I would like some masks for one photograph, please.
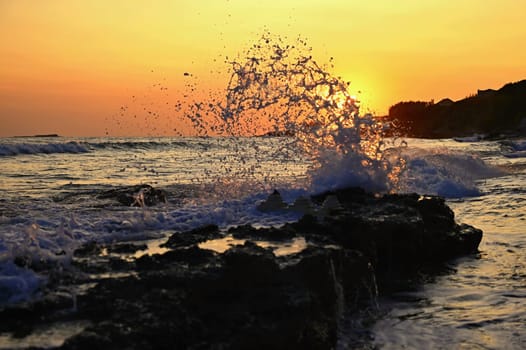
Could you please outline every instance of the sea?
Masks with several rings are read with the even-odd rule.
[[[322,162],[295,149],[290,137],[154,137],[132,138],[105,137],[93,138],[43,137],[0,138],[0,307],[38,298],[40,289],[46,284],[46,273],[21,267],[14,263],[15,256],[30,255],[33,259],[58,261],[63,268],[68,268],[73,249],[88,241],[106,242],[155,241],[177,232],[213,223],[225,228],[236,225],[275,226],[299,219],[300,213],[260,212],[256,206],[277,188],[287,203],[292,203],[296,198],[336,187],[358,185],[372,191],[442,195],[455,213],[456,220],[481,228],[485,232],[478,253],[450,261],[443,272],[406,291],[378,297],[374,312],[374,321],[369,324],[366,337],[370,348],[385,349],[525,349],[526,342],[526,139],[517,137],[488,140],[477,137],[453,139],[405,139],[385,148],[383,155],[395,155],[404,166],[398,168],[390,186],[385,187],[385,176],[377,176],[361,156],[359,162],[351,162],[321,154]],[[100,195],[106,191],[145,183],[167,192],[167,202],[152,206],[125,206]],[[0,349],[14,345],[0,335]],[[344,329],[338,347],[346,348]],[[352,152],[346,152],[346,158],[353,158]]]

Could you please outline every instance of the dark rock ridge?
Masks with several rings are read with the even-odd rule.
[[[61,137],[60,135],[56,134],[37,134],[33,135],[26,135],[14,136],[14,138],[57,138]]]
[[[397,129],[403,136],[433,138],[443,138],[469,136],[476,134],[483,134],[487,137],[499,137],[503,135],[526,135],[526,80],[513,83],[508,83],[498,90],[478,90],[477,94],[455,102],[449,99],[444,99],[437,103],[419,101],[401,102],[390,107],[387,119],[393,121]]]
[[[146,184],[122,187],[105,191],[97,196],[100,199],[111,199],[125,206],[150,206],[168,202],[167,201],[167,194],[162,190],[158,189]]]
[[[102,248],[95,243],[87,244],[76,252],[73,264],[75,268],[52,275],[42,298],[37,301],[5,308],[0,311],[0,331],[16,333],[21,338],[40,325],[75,320],[85,320],[90,323],[82,332],[66,340],[61,349],[296,349],[329,349],[335,347],[340,321],[371,306],[378,293],[388,293],[395,288],[407,288],[410,281],[427,267],[437,266],[451,258],[476,252],[483,232],[471,226],[455,222],[453,213],[440,197],[422,197],[416,194],[375,196],[360,189],[351,188],[314,196],[310,199],[318,206],[336,198],[340,205],[324,216],[306,215],[297,222],[274,228],[235,227],[226,232],[213,225],[184,233],[174,233],[163,246],[170,249],[163,254],[145,255],[135,259],[122,259],[101,256]],[[273,250],[256,244],[263,239],[284,244],[296,237],[303,237],[307,242],[306,248],[293,254],[276,256]],[[200,248],[198,243],[227,235],[245,239],[243,244],[234,246],[222,253]],[[64,297],[64,290],[78,290],[76,299]],[[128,251],[130,247],[120,246],[110,251]],[[103,278],[108,274],[114,274],[114,278]]]
[[[107,189],[101,189],[83,188],[83,186],[70,185],[63,191],[57,194],[52,197],[53,201],[65,203],[87,205],[100,208],[120,206],[143,207],[147,207],[160,205],[168,203],[176,204],[182,202],[194,189],[189,186],[171,188],[171,190],[167,190],[153,187],[147,184],[139,184],[137,185],[129,185],[114,187]]]

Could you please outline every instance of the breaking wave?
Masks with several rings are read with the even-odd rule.
[[[120,139],[109,141],[106,139],[90,139],[78,141],[69,141],[49,143],[34,143],[20,142],[12,139],[0,144],[0,156],[34,155],[43,154],[73,154],[88,153],[100,150],[121,150],[125,151],[158,150],[191,147],[210,147],[210,145],[202,142],[197,138],[181,140],[170,139],[155,141],[138,139],[133,141]]]
[[[75,154],[82,153],[86,153],[90,151],[87,146],[74,141],[63,143],[49,143],[45,144],[29,143],[17,143],[7,144],[9,143],[0,144],[0,156],[14,156],[23,154],[25,155],[42,154],[65,153],[70,153]]]
[[[402,156],[405,160],[405,167],[399,179],[399,190],[402,192],[414,192],[424,194],[429,194],[442,196],[448,198],[454,198],[480,196],[482,193],[477,185],[477,181],[488,178],[502,175],[503,171],[493,166],[489,165],[480,158],[468,154],[451,152],[445,149],[433,149],[429,150],[418,148],[408,148],[402,151]]]

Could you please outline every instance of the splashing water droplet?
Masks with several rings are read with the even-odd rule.
[[[292,135],[289,142],[277,152],[286,157],[302,152],[313,164],[307,172],[309,189],[317,191],[346,186],[360,186],[372,191],[390,191],[396,187],[397,179],[404,166],[403,161],[395,152],[384,152],[389,146],[385,136],[388,125],[369,114],[360,115],[358,101],[348,90],[349,84],[340,78],[336,78],[314,60],[304,38],[298,38],[295,45],[286,44],[282,39],[265,32],[257,42],[235,60],[229,61],[231,75],[224,95],[207,103],[200,101],[190,104],[184,115],[200,135],[214,134],[239,137],[265,134],[272,135]]]
[[[388,125],[379,118],[360,113],[359,101],[349,90],[349,83],[330,73],[331,61],[327,64],[320,64],[313,58],[312,49],[304,38],[299,37],[291,43],[266,31],[254,44],[234,58],[226,57],[227,71],[214,78],[225,78],[225,90],[199,90],[199,76],[184,70],[180,77],[184,86],[183,90],[171,89],[178,97],[174,99],[166,91],[148,90],[144,97],[134,99],[121,113],[141,116],[117,123],[125,127],[133,127],[134,123],[143,129],[158,132],[169,131],[181,136],[221,137],[224,155],[206,160],[207,154],[198,154],[208,166],[191,183],[207,186],[206,191],[218,198],[239,197],[255,191],[268,191],[274,188],[299,188],[313,192],[317,192],[340,187],[359,186],[371,191],[382,192],[397,190],[399,176],[406,166],[392,140],[385,137]],[[286,136],[267,140],[251,136]],[[164,127],[160,123],[169,121],[172,125]],[[167,103],[158,103],[158,99],[168,99]]]

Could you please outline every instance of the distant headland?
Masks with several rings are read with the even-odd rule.
[[[34,135],[26,135],[14,136],[14,138],[52,138],[61,137],[60,135],[56,134],[38,134]]]
[[[399,102],[389,108],[389,114],[385,117],[394,123],[402,136],[430,138],[444,138],[470,136],[475,134],[484,135],[488,137],[499,137],[503,135],[526,135],[526,79],[518,82],[508,83],[498,90],[479,90],[476,94],[457,101],[449,99],[444,99],[436,103],[420,101]]]

